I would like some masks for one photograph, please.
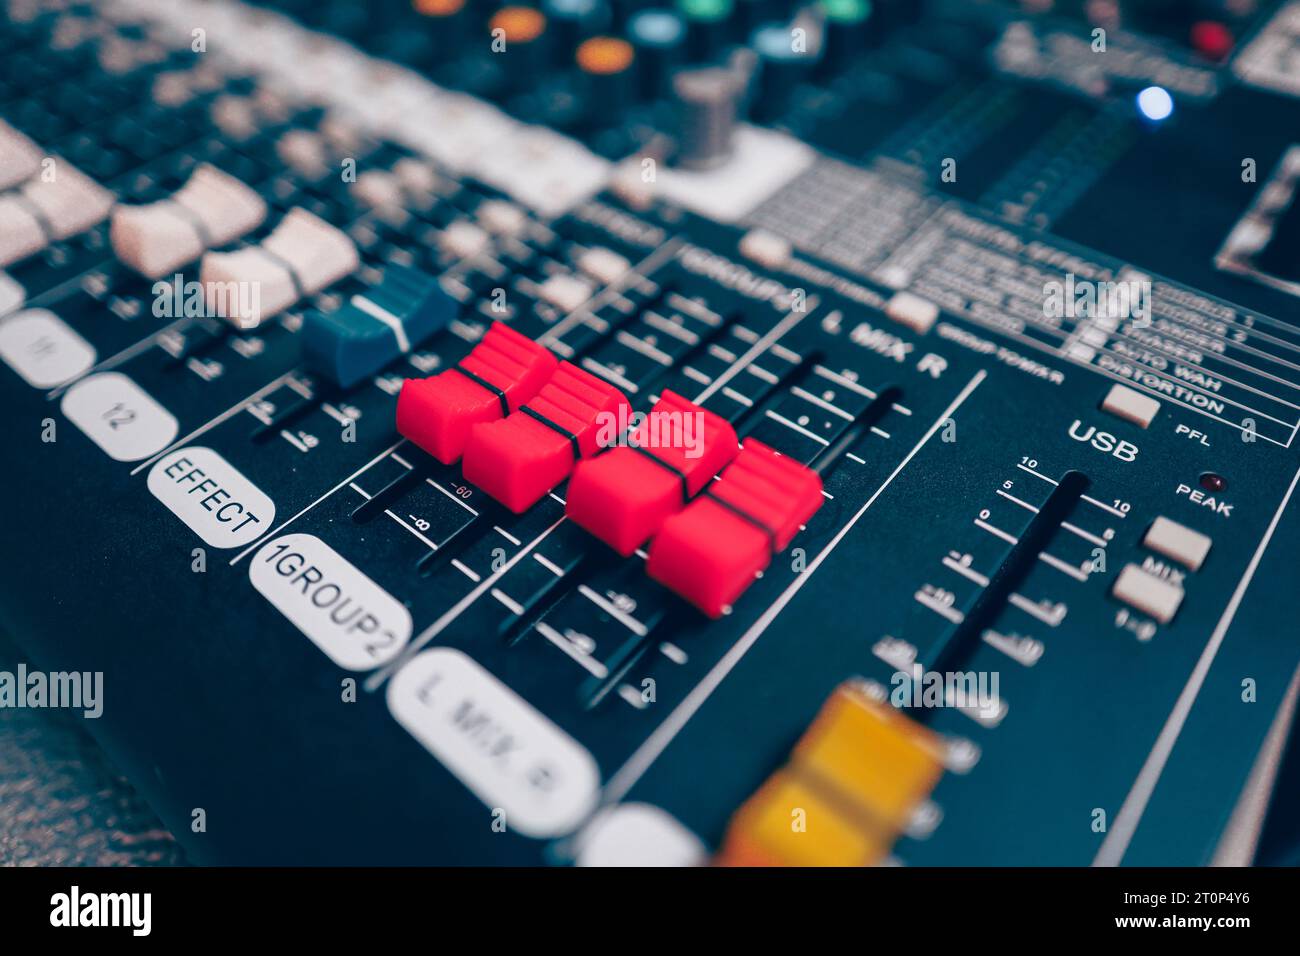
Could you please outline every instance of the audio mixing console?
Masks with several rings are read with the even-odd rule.
[[[1295,702],[1300,551],[1300,3],[845,0],[600,0],[239,3],[234,0],[3,0],[0,10],[0,392],[6,442],[0,622],[45,674],[103,674],[102,716],[85,723],[198,862],[783,865],[1192,864],[1247,859]]]

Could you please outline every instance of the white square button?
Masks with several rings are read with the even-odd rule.
[[[1143,429],[1147,428],[1159,410],[1161,404],[1152,398],[1120,384],[1114,384],[1101,404],[1102,410],[1137,425]]]
[[[885,311],[888,317],[920,334],[927,333],[939,317],[940,311],[935,303],[906,291],[895,292],[886,305]]]
[[[1175,615],[1184,596],[1183,589],[1151,573],[1134,564],[1128,564],[1121,572],[1112,590],[1113,595],[1136,609],[1154,618],[1161,623],[1168,623]]]
[[[1193,571],[1199,570],[1212,544],[1212,539],[1208,536],[1161,516],[1156,518],[1143,539],[1144,546],[1184,565]]]

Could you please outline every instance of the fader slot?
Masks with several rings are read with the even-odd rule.
[[[995,618],[1007,605],[1018,586],[1037,563],[1041,554],[1060,527],[1061,522],[1089,486],[1089,479],[1079,471],[1069,471],[1063,476],[979,592],[972,605],[963,612],[960,622],[954,624],[919,655],[919,660],[931,672],[945,672],[966,656]]]

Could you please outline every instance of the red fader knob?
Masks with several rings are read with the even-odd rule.
[[[630,434],[628,444],[578,464],[568,484],[566,516],[626,557],[653,535],[668,517],[683,508],[712,478],[736,456],[739,450],[735,431],[725,419],[690,402],[666,389],[643,423]]]
[[[617,438],[621,422],[626,422],[630,407],[625,397],[611,385],[568,362],[563,362],[534,398],[502,420],[474,427],[465,449],[462,467],[464,478],[516,513],[522,513],[568,476],[579,459],[589,457]]]
[[[820,506],[823,500],[820,476],[814,471],[751,439],[719,479],[682,511],[668,518],[651,544],[646,568],[649,575],[714,618],[719,617],[743,592]]]
[[[399,396],[396,418],[398,432],[446,465],[455,462],[463,453],[473,425],[502,419],[534,397],[555,371],[558,361],[546,348],[500,322],[494,323],[478,344],[460,363],[428,379],[406,379]]]

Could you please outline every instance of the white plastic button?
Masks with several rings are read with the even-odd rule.
[[[255,588],[338,666],[351,671],[363,671],[379,667],[395,658],[408,643],[412,630],[412,616],[405,606],[322,540],[311,534],[297,533],[279,536],[261,546],[249,564],[249,578]]]
[[[48,240],[35,213],[15,195],[0,196],[0,268],[17,262],[42,250],[47,245]]]
[[[6,190],[20,183],[34,175],[39,171],[42,154],[36,145],[26,136],[0,119],[0,190]]]
[[[407,157],[397,161],[392,168],[393,172],[406,190],[413,193],[422,194],[432,193],[438,187],[438,177],[431,167],[416,159]]]
[[[672,816],[658,807],[642,803],[619,804],[600,812],[581,833],[577,865],[584,867],[620,867],[643,866],[680,867],[700,865],[706,860],[707,852],[700,840]]]
[[[527,224],[527,215],[518,207],[502,200],[489,200],[481,203],[476,212],[479,223],[490,232],[495,234],[516,236],[523,232]]]
[[[288,213],[274,231],[261,243],[261,247],[290,265],[294,270],[305,295],[312,295],[355,271],[360,265],[359,256],[352,240],[337,228],[301,208],[295,208]]]
[[[197,258],[208,247],[219,247],[234,241],[260,225],[266,214],[266,204],[256,192],[239,180],[208,164],[201,164],[192,174],[186,184],[169,199],[141,206],[120,205],[113,210],[110,237],[114,250],[121,261],[148,278],[157,278]]]
[[[746,233],[739,243],[739,251],[745,257],[767,268],[779,269],[788,265],[792,255],[792,245],[783,238],[765,230],[754,229]]]
[[[89,229],[104,219],[109,213],[115,201],[115,195],[62,159],[56,161],[54,177],[50,182],[40,177],[27,181],[21,191],[26,200],[40,210],[51,240],[64,239]]]
[[[249,139],[257,133],[258,125],[252,102],[246,98],[227,95],[220,97],[213,102],[209,112],[213,122],[226,137],[237,142],[242,142]]]
[[[306,178],[313,180],[320,179],[329,172],[329,158],[324,139],[319,134],[303,130],[290,130],[282,135],[277,141],[275,147],[277,158]]]
[[[538,289],[540,297],[565,313],[573,312],[593,295],[594,289],[588,282],[575,276],[558,273],[547,278]]]
[[[939,309],[934,303],[908,292],[901,291],[894,294],[887,304],[885,310],[888,317],[920,334],[927,333],[939,316]]]
[[[355,271],[361,263],[355,245],[345,233],[301,208],[293,208],[260,245],[247,247],[231,253],[207,253],[203,258],[200,276],[208,309],[244,329],[250,329],[294,304],[300,295],[312,295]]]
[[[507,686],[458,649],[443,647],[420,653],[403,666],[388,683],[387,700],[391,715],[488,806],[504,810],[507,827],[532,838],[552,837],[572,831],[594,808],[600,783],[598,767],[589,752]]]
[[[1128,564],[1121,572],[1111,592],[1115,597],[1162,623],[1168,623],[1175,615],[1184,596],[1183,589],[1152,574],[1134,564]]]
[[[110,239],[119,260],[147,278],[157,278],[200,256],[205,247],[193,221],[172,202],[163,201],[145,206],[120,206],[114,211],[110,231]]]
[[[0,324],[0,357],[34,388],[51,388],[73,379],[91,368],[97,358],[95,349],[56,315],[46,309],[30,309],[19,312]]]
[[[448,225],[442,234],[439,241],[441,246],[445,251],[458,258],[473,258],[488,249],[490,240],[487,233],[478,226],[463,220],[459,220]]]
[[[1199,570],[1212,545],[1212,538],[1162,516],[1156,518],[1143,539],[1144,546],[1184,565],[1193,571]]]
[[[270,498],[218,453],[206,447],[191,446],[174,450],[152,466],[147,479],[149,491],[207,544],[215,548],[228,549],[250,544],[273,525],[276,509]]]
[[[26,300],[26,290],[19,282],[6,273],[0,271],[0,318],[21,307]]]
[[[1102,410],[1137,425],[1143,429],[1147,428],[1159,410],[1161,404],[1152,398],[1120,384],[1114,384],[1101,404]]]
[[[140,460],[160,451],[174,440],[179,430],[179,424],[173,415],[124,374],[117,372],[104,372],[82,379],[71,386],[63,396],[60,406],[62,413],[114,460],[125,462]]]
[[[357,179],[352,189],[353,195],[364,205],[373,209],[389,209],[400,208],[404,203],[404,196],[400,180],[390,172],[382,170],[369,170],[362,173]]]
[[[626,258],[611,250],[601,247],[594,247],[584,251],[577,260],[577,268],[603,285],[610,285],[622,277],[632,267]]]

